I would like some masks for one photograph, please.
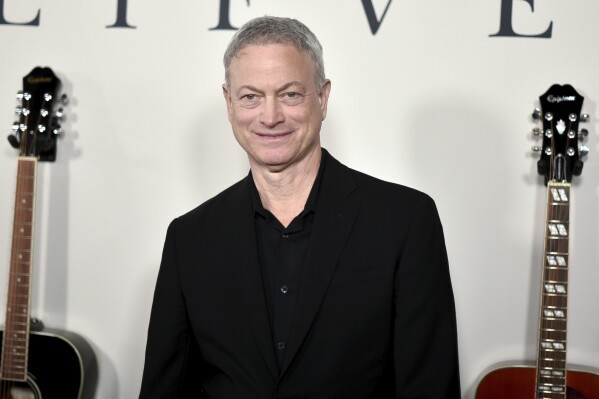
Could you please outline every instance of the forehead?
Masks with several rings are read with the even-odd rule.
[[[283,43],[271,43],[267,44],[251,44],[247,45],[240,50],[236,56],[232,58],[230,66],[230,76],[232,81],[242,78],[245,79],[250,77],[254,79],[293,76],[296,81],[302,77],[313,79],[315,72],[314,64],[312,58],[308,52],[298,50],[293,44]]]

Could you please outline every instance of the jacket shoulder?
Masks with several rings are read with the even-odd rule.
[[[363,200],[390,206],[391,208],[399,206],[406,206],[419,204],[427,208],[436,206],[431,196],[424,192],[417,189],[400,184],[383,180],[342,165],[352,177],[356,184],[357,189],[352,195]]]
[[[245,198],[249,195],[249,188],[247,182],[248,177],[246,177],[199,205],[195,208],[180,216],[175,219],[179,224],[186,224],[190,223],[195,224],[201,220],[207,221],[213,218],[219,219],[224,214],[222,213],[227,212],[227,208],[237,203],[240,203],[240,199]]]

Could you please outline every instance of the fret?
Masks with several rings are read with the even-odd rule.
[[[547,368],[566,370],[566,360],[564,359],[546,359],[540,358],[542,359],[538,359],[538,364],[540,367]]]
[[[567,330],[563,328],[556,328],[546,327],[542,327],[541,330],[542,334],[544,332],[548,334],[548,335],[546,336],[550,336],[549,334],[553,334],[554,337],[557,334],[564,334],[564,337]]]

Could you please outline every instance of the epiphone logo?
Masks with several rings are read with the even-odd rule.
[[[553,21],[549,21],[548,27],[544,32],[536,33],[519,33],[515,32],[512,24],[513,10],[513,3],[517,0],[498,0],[501,1],[500,25],[497,33],[488,35],[491,37],[518,37],[541,38],[550,38],[552,35]],[[390,7],[394,0],[387,0],[383,8],[376,11],[373,5],[373,0],[361,0],[366,19],[372,35],[376,35],[380,28]],[[212,30],[235,30],[237,29],[230,21],[231,0],[212,0],[219,2],[219,12],[217,25],[207,29]],[[137,27],[130,24],[127,19],[128,11],[128,5],[127,0],[116,0],[116,21],[111,25],[107,25],[106,28],[125,28],[134,29]],[[11,1],[15,3],[23,3],[16,0],[0,0],[0,25],[9,25],[40,26],[41,12],[39,8],[34,18],[28,21],[22,22],[8,21],[5,17],[4,9],[5,3]],[[532,13],[534,11],[534,0],[520,0],[529,4]],[[235,0],[235,4],[241,3],[241,0]],[[250,6],[250,0],[245,0],[248,6]],[[344,8],[351,6],[344,4]]]
[[[554,103],[569,102],[576,101],[576,97],[574,96],[556,96],[551,95],[547,96],[547,101],[550,103]]]
[[[52,79],[51,77],[41,77],[31,76],[26,79],[26,83],[33,84],[49,83],[53,80]]]

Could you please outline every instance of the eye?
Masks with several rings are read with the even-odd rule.
[[[256,95],[254,94],[247,94],[241,97],[242,100],[246,100],[251,101],[256,99]]]
[[[303,100],[303,95],[300,93],[290,91],[292,92],[286,92],[282,94],[281,99],[285,104],[290,105],[295,105],[300,104]]]

